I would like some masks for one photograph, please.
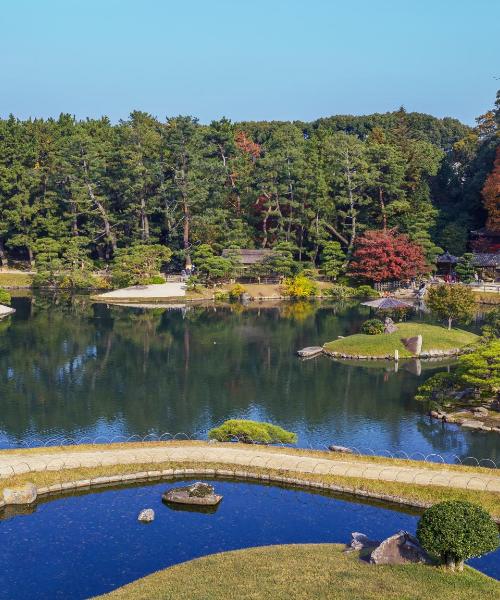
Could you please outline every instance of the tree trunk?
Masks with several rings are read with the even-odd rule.
[[[456,562],[455,564],[455,558],[449,555],[447,555],[446,558],[446,567],[448,570],[455,571]]]
[[[6,266],[7,264],[3,239],[0,238],[0,266]]]
[[[387,230],[387,218],[383,191],[381,187],[379,187],[379,200],[381,212],[383,228],[384,232]]]
[[[189,206],[185,197],[184,196],[183,205],[184,222],[183,225],[183,245],[185,253],[185,268],[191,268],[192,263],[190,253],[190,246],[189,242],[190,230],[190,215]]]
[[[27,247],[28,259],[31,267],[34,263],[34,258],[32,249],[29,246]]]
[[[148,216],[146,212],[146,204],[144,198],[145,197],[141,197],[140,208],[141,232],[141,237],[143,241],[149,241],[149,221]]]
[[[448,330],[451,330],[452,326],[452,318],[450,317],[448,317]]]

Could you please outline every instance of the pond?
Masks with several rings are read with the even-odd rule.
[[[211,553],[261,545],[292,543],[348,542],[352,531],[360,531],[375,539],[382,539],[401,529],[415,533],[418,516],[397,511],[387,507],[365,504],[349,499],[268,485],[220,481],[213,483],[224,498],[215,513],[204,513],[171,509],[160,501],[162,492],[172,486],[172,482],[117,489],[109,489],[97,493],[69,496],[38,504],[33,513],[9,517],[0,511],[0,545],[2,549],[0,599],[10,600],[70,598],[75,600],[101,594],[162,568]],[[471,560],[472,565],[493,577],[500,578],[500,550],[479,559]],[[137,522],[138,512],[147,507],[155,509],[156,517],[154,523],[144,524]]]
[[[364,452],[381,454],[402,453],[419,457],[435,454],[452,463],[470,456],[500,461],[500,446],[497,434],[470,432],[429,419],[425,407],[414,400],[415,389],[432,373],[447,368],[446,363],[422,363],[422,373],[415,364],[402,362],[397,373],[392,363],[342,364],[324,356],[303,362],[295,355],[296,350],[358,331],[370,310],[357,304],[322,304],[306,303],[221,307],[159,308],[145,309],[94,304],[87,297],[41,296],[14,299],[15,315],[0,323],[0,448],[60,442],[108,441],[168,433],[206,438],[208,429],[229,418],[250,418],[271,421],[297,433],[301,447],[323,448],[331,443],[355,447]]]

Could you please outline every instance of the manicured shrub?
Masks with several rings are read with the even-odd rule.
[[[11,296],[9,292],[2,288],[0,288],[0,304],[7,305],[9,306],[11,303]]]
[[[481,507],[466,501],[455,500],[438,503],[426,510],[419,522],[417,530],[417,536],[422,546],[430,553],[436,556],[453,571],[456,565],[459,570],[463,570],[463,561],[473,557],[477,557],[495,550],[499,545],[499,532],[496,524],[488,513]]]
[[[370,319],[364,322],[361,327],[361,333],[368,335],[376,335],[380,334],[384,332],[384,324],[381,320],[374,318],[375,319]]]
[[[163,276],[159,275],[154,275],[147,280],[147,284],[163,284],[165,283],[165,279]]]
[[[355,289],[355,296],[358,298],[368,299],[371,298],[378,298],[380,295],[378,291],[368,285],[361,285]]]
[[[334,284],[330,287],[323,291],[323,294],[336,300],[345,300],[351,298],[356,294],[354,288],[348,286],[343,284]]]
[[[278,426],[269,423],[238,419],[235,419],[226,421],[220,426],[209,431],[209,438],[224,442],[229,441],[239,441],[245,443],[261,443],[265,444],[282,443],[293,444],[297,442],[297,437],[295,433],[289,432]]]

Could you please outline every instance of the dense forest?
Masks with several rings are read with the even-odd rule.
[[[38,254],[50,251],[63,257],[69,253],[101,265],[112,259],[118,250],[134,244],[161,244],[171,249],[174,268],[188,262],[196,245],[208,243],[216,254],[226,247],[271,248],[284,241],[294,245],[296,260],[321,262],[323,249],[335,240],[349,261],[358,237],[366,230],[393,229],[421,245],[429,262],[444,248],[458,255],[466,250],[469,231],[486,223],[480,190],[494,165],[495,151],[500,139],[500,91],[494,109],[479,117],[473,129],[452,118],[440,119],[403,110],[366,116],[335,116],[311,122],[232,122],[224,118],[204,126],[191,116],[172,117],[163,122],[144,112],[133,111],[129,119],[113,125],[108,118],[78,120],[66,113],[55,119],[17,120],[13,115],[0,121],[0,259],[3,266],[9,261],[27,261],[36,264]]]

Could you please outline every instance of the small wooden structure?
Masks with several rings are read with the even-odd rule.
[[[256,264],[262,263],[265,259],[270,257],[274,252],[270,249],[223,249],[222,254],[223,258],[228,258],[230,256],[235,256],[240,261],[242,269],[246,269]]]
[[[454,256],[447,251],[445,253],[437,257],[436,259],[437,275],[444,275],[448,276],[453,274],[456,266],[459,261],[458,257]]]
[[[473,256],[472,263],[477,270],[480,279],[496,281],[500,280],[500,250],[499,252],[485,253],[474,253]]]

